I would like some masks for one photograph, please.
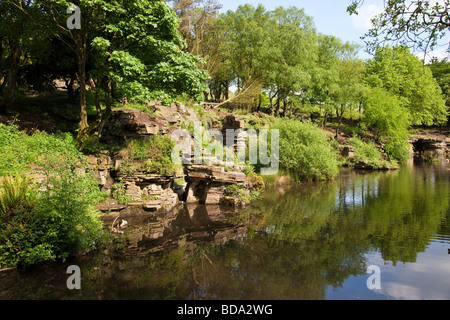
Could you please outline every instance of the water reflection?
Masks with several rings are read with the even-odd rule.
[[[344,171],[335,182],[279,186],[266,192],[262,199],[249,208],[235,211],[221,207],[190,206],[166,215],[131,216],[126,218],[130,226],[126,233],[126,250],[76,261],[82,268],[82,291],[70,292],[65,286],[67,265],[45,267],[27,273],[13,271],[0,273],[0,299],[242,299],[280,300],[293,299],[450,299],[450,264],[449,173],[445,165],[429,165],[389,172],[366,172]],[[382,272],[382,289],[373,291],[366,289],[367,269],[368,265],[379,265]]]

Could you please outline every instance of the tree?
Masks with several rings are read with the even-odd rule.
[[[206,74],[196,70],[197,58],[183,52],[183,42],[178,30],[179,21],[175,13],[163,0],[153,1],[105,1],[77,0],[74,4],[79,7],[82,15],[81,28],[69,29],[66,24],[67,17],[66,10],[72,3],[64,0],[42,0],[42,7],[47,19],[43,24],[72,49],[75,55],[78,69],[78,81],[80,89],[80,118],[78,140],[81,146],[91,135],[99,136],[104,123],[108,120],[115,92],[120,92],[123,97],[133,97],[136,101],[157,98],[167,100],[185,92],[200,98],[198,92],[203,90],[202,82],[206,79]],[[97,100],[97,117],[94,122],[88,123],[86,104],[87,83],[89,78],[93,78]],[[92,60],[92,69],[90,75],[86,71],[88,58]],[[102,110],[99,102],[99,95],[103,95],[106,107]]]
[[[180,19],[179,29],[183,37],[186,44],[186,51],[192,54],[201,55],[201,48],[206,40],[210,32],[215,29],[214,22],[217,15],[222,6],[217,0],[168,0],[168,2],[173,2],[173,9],[177,14]]]
[[[4,89],[3,98],[0,104],[0,113],[4,111],[6,107],[12,106],[15,100],[16,87],[18,78],[18,73],[21,55],[23,49],[21,44],[27,31],[31,31],[29,28],[29,23],[28,16],[32,15],[31,11],[33,2],[29,0],[17,0],[13,1],[0,1],[0,38],[2,46],[2,56],[4,51],[8,51],[8,65],[6,68],[3,85]],[[3,44],[7,44],[7,50],[3,49]]]
[[[232,74],[232,78],[237,88],[235,95],[220,104],[221,105],[242,97],[255,88],[260,87],[263,80],[262,62],[262,58],[267,48],[267,13],[264,7],[260,5],[256,8],[247,4],[240,7],[234,12],[231,10],[221,16],[220,26],[224,29],[221,49],[223,53],[223,57],[228,61],[228,65]]]
[[[364,105],[364,111],[362,119],[363,125],[372,130],[377,141],[383,145],[383,148],[390,158],[401,162],[405,161],[409,155],[408,145],[409,129],[411,122],[411,118],[409,110],[405,106],[405,100],[395,95],[383,88],[378,87],[368,88],[363,97]]]
[[[315,63],[311,71],[312,80],[307,94],[309,102],[315,105],[319,105],[321,110],[325,110],[324,125],[329,115],[335,113],[339,121],[336,133],[337,136],[345,111],[358,105],[363,88],[362,81],[365,67],[362,61],[356,58],[357,47],[349,43],[345,43],[333,36],[319,35],[317,42],[318,53]]]
[[[315,63],[311,72],[312,80],[310,87],[308,89],[308,100],[313,105],[318,105],[325,110],[325,116],[324,123],[326,120],[327,114],[332,112],[333,106],[331,96],[338,90],[339,72],[337,66],[337,62],[339,59],[339,52],[341,51],[342,45],[341,41],[337,38],[333,36],[319,35],[316,46],[317,46],[318,52]]]
[[[372,38],[367,42],[369,47],[375,50],[380,45],[384,46],[385,42],[393,42],[404,45],[409,45],[426,53],[442,43],[442,41],[447,35],[450,28],[450,14],[449,12],[450,0],[442,0],[438,1],[434,0],[414,0],[410,1],[402,0],[389,0],[385,2],[385,11],[372,20],[373,26],[371,30],[366,34],[366,38]],[[350,5],[347,10],[351,14],[358,14],[358,9],[364,4],[364,0],[352,0]],[[450,43],[445,44],[450,50]]]
[[[438,83],[441,88],[447,107],[450,108],[450,62],[446,59],[440,61],[434,58],[428,66],[433,74],[434,77]],[[450,117],[447,122],[447,126],[450,126]]]
[[[208,83],[209,91],[204,91],[205,100],[209,101],[211,96],[212,101],[219,103],[222,97],[227,101],[229,85],[232,80],[232,77],[221,49],[223,45],[223,31],[219,17],[219,11],[222,6],[215,0],[167,0],[172,3],[172,7],[180,19],[180,24],[179,29],[184,39],[185,45],[185,51],[202,57],[204,62],[197,67],[207,71],[210,76]]]
[[[304,90],[310,85],[311,79],[311,70],[317,55],[316,38],[316,32],[312,18],[306,15],[303,9],[292,7],[286,9],[279,7],[270,13],[269,20],[267,24],[268,41],[265,47],[263,59],[263,70],[265,87],[270,89],[272,95],[270,102],[276,97],[276,103],[275,110],[278,115],[282,103],[283,106],[283,115],[286,116],[293,103],[293,98],[303,94]]]
[[[448,109],[443,100],[441,90],[433,76],[429,68],[425,67],[419,58],[412,54],[408,48],[402,46],[398,46],[393,48],[387,47],[378,49],[373,59],[368,62],[365,81],[369,86],[383,88],[401,100],[403,105],[410,111],[411,120],[413,125],[424,125],[443,124],[447,119]]]
[[[345,112],[350,109],[358,108],[365,89],[363,82],[365,67],[363,61],[355,58],[351,54],[355,52],[351,49],[343,59],[338,61],[338,69],[339,79],[337,83],[337,89],[333,97],[334,99],[336,111],[336,115],[338,119],[338,125],[336,129],[336,139],[339,134],[339,130],[343,120]]]
[[[102,115],[97,118],[96,135],[100,135],[101,131],[111,112],[114,89],[119,96],[142,103],[151,99],[157,100],[172,101],[179,95],[185,93],[199,100],[205,88],[206,72],[197,69],[198,58],[182,51],[182,40],[177,30],[178,20],[170,8],[166,6],[164,2],[147,1],[139,6],[133,3],[125,2],[121,6],[117,5],[109,11],[107,21],[105,16],[104,26],[97,34],[92,43],[94,69],[91,74],[95,84],[97,97],[102,94],[105,102],[105,109]],[[97,110],[101,113],[101,108],[97,100]]]

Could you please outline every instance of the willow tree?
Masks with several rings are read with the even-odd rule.
[[[255,7],[248,4],[237,7],[239,8],[235,11],[230,10],[225,14],[221,15],[219,24],[223,29],[221,36],[221,49],[223,52],[223,58],[228,61],[228,65],[233,76],[233,81],[237,89],[236,93],[229,99],[221,103],[221,105],[243,97],[249,93],[254,91],[253,89],[260,87],[263,81],[263,57],[267,48],[267,40],[268,36],[267,32],[268,14],[262,5]]]

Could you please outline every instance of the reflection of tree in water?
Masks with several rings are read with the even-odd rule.
[[[266,196],[261,204],[267,214],[266,219],[270,239],[280,239],[292,241],[299,239],[309,239],[319,241],[324,237],[341,239],[338,241],[344,244],[350,241],[350,248],[346,244],[332,250],[340,250],[346,248],[364,254],[370,249],[379,250],[385,260],[407,262],[414,262],[418,253],[424,251],[431,237],[438,232],[449,211],[448,175],[445,168],[438,166],[429,167],[405,168],[399,171],[389,172],[378,172],[362,175],[351,173],[344,173],[334,182],[319,184],[309,184],[297,186],[280,198],[274,193]]]
[[[231,214],[217,208],[198,208],[181,212],[172,221],[165,223],[164,237],[153,240],[159,245],[170,243],[171,247],[154,254],[146,254],[145,250],[122,256],[100,256],[80,262],[83,278],[81,292],[69,292],[65,286],[67,276],[62,268],[57,272],[50,270],[0,279],[0,292],[19,299],[25,297],[36,299],[40,297],[98,299],[323,299],[328,286],[340,287],[351,275],[366,275],[365,253],[378,250],[384,259],[394,262],[414,262],[418,253],[424,251],[431,238],[439,232],[450,233],[449,200],[449,179],[447,171],[437,166],[411,169],[405,168],[399,171],[362,174],[345,173],[333,182],[297,185],[264,193],[263,199],[254,207]],[[10,287],[16,288],[7,292],[3,287]]]
[[[151,282],[153,288],[163,296],[191,299],[323,299],[328,286],[340,287],[351,275],[366,275],[365,254],[373,250],[379,250],[385,260],[398,261],[414,261],[418,252],[423,251],[429,240],[439,229],[448,212],[448,180],[441,180],[434,171],[428,172],[425,179],[421,169],[411,171],[407,168],[397,172],[380,172],[363,175],[347,174],[330,183],[297,185],[280,193],[267,192],[254,210],[265,211],[265,221],[251,225],[246,240],[230,240],[223,245],[197,244],[193,247],[188,246],[181,256],[177,250],[160,256],[161,260],[149,270],[144,283]]]
[[[394,264],[399,261],[404,262],[415,262],[418,253],[425,250],[431,238],[438,233],[441,225],[449,213],[449,186],[447,174],[440,170],[437,165],[424,168],[417,168],[411,172],[410,168],[405,168],[392,177],[380,180],[380,194],[375,198],[369,198],[365,210],[365,215],[368,222],[367,230],[374,246],[380,250],[384,259],[392,261]]]

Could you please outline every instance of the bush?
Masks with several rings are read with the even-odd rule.
[[[10,175],[14,172],[31,173],[30,166],[38,166],[45,173],[43,181],[25,185],[26,180],[18,175],[14,178],[6,178],[6,184],[1,193],[3,211],[8,212],[8,219],[3,219],[0,225],[0,267],[7,266],[21,266],[26,267],[42,261],[53,260],[65,260],[70,254],[92,247],[102,239],[103,230],[99,215],[95,212],[94,207],[102,197],[101,193],[95,180],[88,171],[85,157],[76,149],[74,139],[69,135],[50,135],[43,133],[29,136],[19,131],[16,127],[0,125],[0,137],[5,147],[0,152],[6,159],[11,159],[11,163],[0,163],[1,172]]]
[[[283,118],[285,119],[275,119],[270,128],[280,130],[280,155],[279,153],[280,168],[285,171],[292,177],[297,180],[308,180],[312,181],[331,180],[338,174],[338,155],[336,149],[331,146],[331,143],[322,130],[314,124],[310,122],[300,122],[297,120]]]
[[[363,141],[357,137],[353,137],[349,142],[349,144],[356,148],[355,153],[355,157],[357,161],[367,162],[369,165],[375,169],[379,169],[386,168],[388,164],[386,160],[384,159],[382,154],[379,148],[375,144],[375,143],[370,141],[368,142]]]

